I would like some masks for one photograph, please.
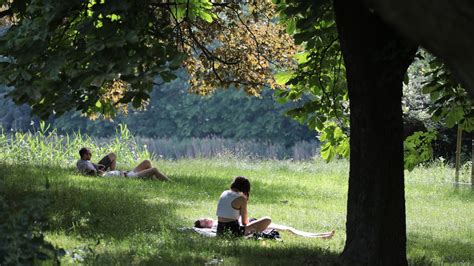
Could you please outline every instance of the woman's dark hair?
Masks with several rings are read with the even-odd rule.
[[[243,193],[248,196],[249,196],[250,191],[251,187],[249,180],[245,177],[241,176],[236,176],[238,177],[235,177],[230,187],[232,189],[237,190]]]
[[[194,227],[198,228],[202,228],[200,220],[196,220],[194,224]]]
[[[79,151],[79,153],[82,159],[83,155],[84,155],[90,152],[88,148],[83,147],[83,149],[82,147]]]

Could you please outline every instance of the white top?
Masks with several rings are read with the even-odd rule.
[[[218,204],[216,214],[219,217],[238,220],[240,216],[240,211],[233,208],[232,206],[232,202],[237,198],[243,196],[239,193],[231,190],[225,190],[221,195]]]
[[[93,164],[89,161],[80,159],[81,160],[78,160],[76,165],[79,172],[83,174],[93,174],[97,173],[97,170]]]

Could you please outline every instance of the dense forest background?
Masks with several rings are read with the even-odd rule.
[[[220,152],[227,149],[234,153],[245,153],[264,157],[305,159],[314,155],[317,151],[318,143],[315,132],[284,114],[287,110],[295,106],[291,103],[281,104],[274,100],[274,92],[268,89],[263,90],[261,97],[250,97],[240,90],[233,89],[225,90],[217,90],[213,95],[203,96],[189,93],[188,75],[183,71],[178,71],[179,78],[170,83],[155,86],[148,105],[145,110],[132,110],[127,114],[121,114],[112,120],[97,119],[92,121],[76,112],[69,112],[58,118],[50,117],[47,122],[61,134],[80,132],[98,138],[107,138],[115,135],[118,124],[125,124],[133,135],[157,154],[172,157],[204,155],[215,155],[217,145]],[[0,97],[0,126],[6,131],[35,131],[40,125],[38,118],[30,115],[30,107],[26,105],[17,106],[9,98]],[[0,85],[0,95],[6,95],[8,88]],[[203,147],[203,141],[209,148]]]

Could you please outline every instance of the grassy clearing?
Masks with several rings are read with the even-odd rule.
[[[328,164],[321,162],[262,161],[258,162],[231,159],[159,161],[155,164],[175,181],[167,183],[116,178],[98,178],[76,175],[72,169],[64,168],[35,167],[6,164],[2,166],[1,179],[7,203],[22,207],[22,199],[30,197],[42,197],[51,201],[46,213],[51,223],[46,237],[69,252],[62,260],[66,264],[80,262],[95,264],[190,264],[221,263],[225,265],[242,264],[324,264],[334,262],[343,248],[345,237],[345,211],[348,163],[340,161]],[[407,175],[406,185],[408,242],[409,261],[414,264],[474,264],[474,205],[472,192],[467,188],[454,189],[446,179],[453,169],[437,166],[417,169]],[[192,225],[193,220],[200,217],[214,217],[216,202],[221,191],[227,187],[234,175],[244,175],[250,178],[253,184],[250,207],[251,217],[271,216],[275,222],[291,225],[303,230],[316,231],[337,230],[336,236],[330,240],[306,239],[283,234],[284,242],[240,240],[233,241],[208,239],[189,233],[179,232],[177,228]],[[49,189],[45,188],[46,177],[49,181]]]
[[[257,265],[264,264],[333,264],[344,247],[347,192],[348,162],[338,161],[327,164],[318,160],[303,162],[281,161],[258,161],[230,158],[180,160],[176,161],[160,160],[153,163],[175,181],[167,183],[117,178],[100,178],[77,175],[74,170],[77,150],[83,146],[91,146],[96,158],[108,151],[115,151],[119,156],[118,167],[124,169],[129,168],[138,161],[149,158],[150,154],[140,149],[127,130],[122,128],[116,138],[107,143],[99,144],[87,136],[57,136],[54,131],[31,134],[0,135],[0,195],[13,215],[31,204],[31,199],[40,199],[48,204],[45,212],[48,222],[46,238],[54,244],[67,250],[67,255],[61,259],[64,264],[128,265],[133,264],[187,265],[220,264],[226,265],[245,264]],[[420,167],[406,174],[407,233],[409,262],[415,265],[438,264],[474,264],[474,194],[468,186],[454,189],[451,181],[454,170],[440,162],[430,166]],[[338,232],[332,240],[306,239],[283,233],[283,242],[266,241],[209,239],[178,230],[178,228],[192,226],[194,220],[200,217],[214,217],[218,197],[235,175],[245,175],[251,179],[252,189],[249,212],[252,217],[271,216],[274,221],[308,231],[326,231],[334,229]],[[468,165],[463,168],[462,181],[467,181],[470,169]]]

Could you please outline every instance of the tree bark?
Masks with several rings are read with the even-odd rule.
[[[335,0],[334,4],[337,24],[343,56],[345,61],[350,103],[350,169],[346,227],[347,235],[345,247],[341,258],[343,263],[349,265],[406,265],[406,233],[404,187],[403,144],[403,128],[401,102],[403,77],[416,52],[418,46],[406,40],[366,8],[362,0]]]
[[[471,187],[474,191],[474,133],[471,133],[471,163]]]
[[[456,146],[455,165],[455,177],[454,186],[457,187],[459,186],[459,174],[461,163],[461,159],[462,139],[462,129],[460,125],[458,125],[457,130]]]

